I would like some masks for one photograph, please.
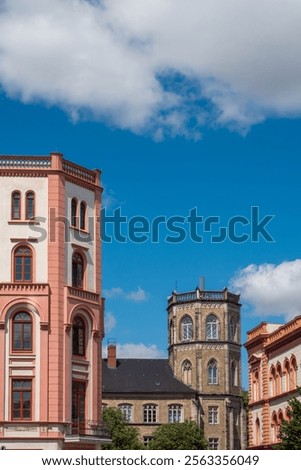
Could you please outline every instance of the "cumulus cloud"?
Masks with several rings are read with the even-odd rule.
[[[126,299],[131,300],[132,300],[135,302],[139,302],[147,300],[148,296],[148,295],[142,288],[138,287],[136,291],[132,291],[130,292],[126,295]]]
[[[21,100],[25,103],[41,100],[48,104],[61,106],[74,119],[98,119],[112,125],[138,133],[151,132],[156,139],[162,139],[167,134],[199,139],[203,125],[225,126],[242,131],[270,116],[301,116],[301,63],[298,59],[301,39],[301,4],[299,0],[202,0],[74,0],[7,0],[0,3],[0,85],[7,95]]]
[[[118,287],[114,287],[110,289],[104,289],[103,293],[106,298],[114,298],[118,297],[136,302],[146,301],[148,298],[148,293],[140,287],[139,287],[135,290],[128,292],[124,291],[122,288]]]
[[[283,262],[278,265],[272,264],[266,264],[258,265],[252,264],[239,271],[231,281],[231,289],[241,292],[242,302],[250,304],[254,309],[254,314],[266,317],[270,315],[285,315],[286,321],[301,313],[301,258],[296,260]]]
[[[113,313],[111,312],[106,312],[105,315],[104,320],[105,328],[105,332],[108,333],[116,327],[117,321]]]
[[[136,343],[127,343],[123,344],[117,344],[117,358],[134,358],[155,359],[166,358],[166,353],[158,348],[156,344],[150,345],[146,345],[142,343],[134,344]],[[107,352],[106,347],[103,347],[103,357],[107,357]]]

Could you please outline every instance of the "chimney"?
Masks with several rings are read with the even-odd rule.
[[[204,291],[205,289],[205,278],[204,276],[200,276],[199,281],[199,290]]]
[[[117,364],[116,353],[116,343],[109,343],[107,347],[107,366],[110,368],[116,368]]]

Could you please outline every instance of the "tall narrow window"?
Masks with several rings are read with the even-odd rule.
[[[72,351],[73,355],[85,356],[85,323],[83,319],[78,316],[74,319],[72,327]]]
[[[283,372],[284,378],[284,390],[285,392],[289,391],[290,373],[290,369],[289,360],[286,358],[284,362]]]
[[[296,388],[297,384],[297,362],[295,356],[292,356],[290,362],[290,390],[294,390]]]
[[[174,405],[169,405],[168,410],[168,422],[171,423],[177,423],[182,422],[182,405],[172,404]]]
[[[73,381],[72,386],[72,427],[74,433],[81,434],[85,432],[85,404],[86,386],[85,382]]]
[[[231,317],[229,324],[229,338],[232,342],[233,341],[235,340],[236,328],[236,323],[233,317]]]
[[[35,206],[34,193],[31,191],[26,193],[26,219],[30,219],[34,217],[35,213]]]
[[[74,197],[71,201],[71,224],[73,227],[77,227],[77,201]]]
[[[27,246],[19,246],[14,252],[14,282],[32,282],[32,250]]]
[[[187,315],[182,319],[181,324],[181,340],[183,341],[187,340],[191,340],[193,336],[193,325],[192,320],[190,316]]]
[[[12,347],[13,351],[32,351],[32,317],[28,313],[24,312],[20,312],[15,314],[12,320]]]
[[[12,419],[17,420],[31,420],[32,396],[32,380],[28,379],[18,380],[20,379],[13,379],[12,382]]]
[[[80,205],[80,229],[85,230],[86,228],[86,204],[85,202],[81,202]]]
[[[72,257],[72,286],[78,288],[82,289],[83,287],[84,273],[84,261],[82,255],[77,252],[75,252]]]
[[[19,220],[21,217],[21,193],[18,191],[14,191],[12,194],[11,214],[12,221],[13,220]]]
[[[218,370],[217,361],[213,359],[211,359],[208,364],[207,370],[208,374],[208,384],[218,384]]]
[[[182,379],[183,383],[190,386],[192,383],[192,365],[190,361],[189,360],[185,360],[182,365]]]
[[[255,422],[255,445],[260,445],[261,441],[261,436],[260,421],[258,417]]]
[[[237,386],[238,381],[237,380],[237,369],[235,361],[232,361],[231,366],[231,385],[233,386]]]
[[[218,339],[218,321],[215,315],[211,314],[207,317],[206,322],[206,339]]]

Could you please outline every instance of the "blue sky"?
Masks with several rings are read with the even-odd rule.
[[[127,218],[142,216],[150,222],[158,216],[186,218],[193,207],[202,218],[217,216],[221,219],[209,233],[198,227],[203,243],[187,238],[179,243],[166,243],[165,238],[168,231],[160,226],[158,243],[135,243],[127,238],[126,243],[103,243],[103,286],[106,297],[106,338],[116,338],[123,356],[166,357],[167,342],[166,321],[166,302],[172,290],[184,291],[196,289],[199,276],[206,276],[206,289],[219,290],[226,286],[242,294],[242,342],[246,341],[246,331],[263,320],[280,323],[301,313],[300,205],[301,67],[296,61],[300,41],[299,22],[301,8],[298,1],[279,2],[270,14],[270,0],[261,1],[259,11],[254,2],[229,1],[227,10],[219,0],[199,2],[190,0],[190,11],[182,0],[154,2],[145,0],[144,8],[135,0],[93,2],[65,0],[44,1],[0,1],[0,128],[1,154],[48,154],[52,151],[61,151],[66,158],[91,168],[101,168],[104,187],[104,203],[109,215],[118,207]],[[259,218],[274,216],[265,227],[274,241],[269,243],[260,234],[257,241],[234,242],[228,238],[220,243],[213,243],[211,238],[236,215],[250,219],[251,207],[259,207]],[[250,234],[250,226],[236,225],[236,235]],[[175,36],[174,28],[182,33]]]

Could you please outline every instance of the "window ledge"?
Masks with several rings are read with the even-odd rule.
[[[35,219],[21,220],[15,219],[17,220],[9,220],[8,223],[10,225],[40,225],[40,224],[39,220]]]

